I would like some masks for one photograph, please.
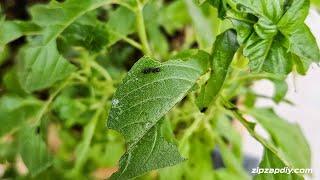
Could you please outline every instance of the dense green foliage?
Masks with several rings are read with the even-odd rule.
[[[25,8],[28,17],[10,17],[5,4],[0,19],[0,64],[1,68],[0,103],[0,164],[5,170],[1,178],[36,179],[99,179],[103,178],[120,179],[249,179],[251,175],[256,179],[303,179],[306,174],[268,174],[250,175],[244,168],[240,134],[234,127],[235,121],[240,122],[250,134],[254,138],[264,146],[264,155],[259,167],[271,167],[309,168],[311,159],[309,146],[299,126],[284,120],[269,107],[257,108],[255,103],[261,96],[252,90],[251,85],[257,80],[266,79],[274,83],[274,97],[268,97],[276,103],[291,102],[284,98],[288,89],[285,79],[289,73],[306,74],[311,63],[320,63],[320,53],[314,37],[304,22],[310,7],[310,0],[174,0],[170,1],[154,0],[68,0],[61,2],[53,0],[48,3],[35,3]],[[213,149],[219,149],[225,167],[218,169],[212,158]],[[260,126],[268,133],[268,139],[256,132],[256,126]],[[255,121],[246,120],[247,115]]]

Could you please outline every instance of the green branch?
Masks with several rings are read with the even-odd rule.
[[[138,35],[142,45],[142,50],[144,54],[150,56],[152,55],[149,45],[146,32],[144,19],[143,14],[143,4],[138,0],[136,0],[137,4],[136,17],[137,15],[137,27]]]

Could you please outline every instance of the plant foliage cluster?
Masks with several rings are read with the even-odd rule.
[[[2,178],[67,179],[87,179],[102,178],[121,179],[251,179],[242,165],[243,159],[240,134],[233,125],[239,122],[264,148],[264,154],[259,166],[267,168],[283,167],[298,168],[310,168],[310,150],[307,142],[297,124],[290,123],[280,117],[269,107],[257,108],[254,103],[260,98],[268,98],[277,103],[291,103],[285,97],[288,89],[285,79],[289,73],[306,74],[311,63],[320,63],[320,54],[315,39],[304,22],[310,7],[309,0],[176,0],[169,1],[157,0],[67,0],[60,2],[53,0],[47,3],[35,3],[22,10],[27,12],[27,18],[13,17],[6,10],[8,4],[4,3],[0,23],[1,71],[0,124],[0,163],[5,170]],[[250,88],[254,81],[267,79],[274,84],[274,97],[266,97],[258,94]],[[255,174],[253,179],[303,179],[305,174]],[[224,167],[217,169],[218,165],[212,160],[213,149],[219,149]],[[262,136],[255,131],[258,125],[267,132],[268,137]],[[249,115],[254,121],[246,120]]]

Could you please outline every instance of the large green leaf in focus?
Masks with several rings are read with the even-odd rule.
[[[32,21],[43,28],[41,43],[36,45],[32,44],[27,45],[27,47],[23,48],[19,61],[19,67],[20,73],[19,78],[22,85],[25,90],[30,92],[31,91],[47,88],[59,80],[66,78],[75,68],[62,57],[58,52],[56,46],[56,38],[70,25],[78,18],[87,12],[103,5],[109,2],[108,0],[69,0],[61,3],[54,1],[48,4],[44,4],[36,5],[30,8],[30,13],[32,17]]]
[[[166,167],[175,165],[184,161],[184,158],[181,157],[177,148],[175,145],[166,141],[161,133],[161,127],[159,123],[153,127],[140,139],[136,143],[131,145],[128,149],[126,153],[122,156],[119,163],[120,167],[119,171],[112,175],[110,179],[130,179],[137,176],[141,175],[147,172],[152,170]]]
[[[120,170],[112,176],[116,179],[126,179],[135,177],[151,170],[167,166],[171,166],[183,161],[183,158],[179,155],[178,151],[174,145],[164,140],[159,131],[160,126],[159,121],[169,110],[185,96],[194,85],[200,76],[205,72],[208,67],[208,62],[203,57],[203,53],[191,57],[189,61],[184,61],[177,59],[161,63],[148,57],[143,57],[132,67],[127,76],[117,90],[112,101],[112,107],[109,114],[109,118],[107,123],[108,127],[119,132],[124,136],[129,147],[127,151],[120,161]]]
[[[178,102],[187,94],[190,88],[194,85],[197,80],[204,72],[207,67],[207,62],[202,59],[202,57],[195,57],[189,61],[173,60],[168,61],[162,64],[148,57],[144,57],[139,60],[132,68],[123,82],[119,87],[114,96],[108,122],[108,127],[116,130],[120,132],[124,135],[128,142],[130,142],[142,136],[153,126],[158,122],[160,118],[164,115]]]
[[[23,161],[27,167],[29,172],[33,176],[37,175],[38,174],[50,166],[53,162],[53,158],[52,156],[47,149],[45,142],[43,141],[41,136],[37,132],[36,128],[26,127],[24,129],[20,131],[19,137],[20,145],[20,154],[22,158]]]
[[[274,168],[279,168],[279,169],[287,167],[282,161],[269,150],[267,149],[265,149],[265,150],[262,161],[260,163],[259,168],[271,168],[276,169]],[[289,174],[283,173],[276,173],[278,174],[272,173],[263,173],[261,174],[256,174],[258,175],[254,176],[254,180],[271,180],[269,179],[280,180],[301,180],[304,178],[298,175],[294,173]]]
[[[237,40],[236,33],[232,30],[228,30],[219,36],[218,35],[213,48],[211,67],[212,71],[209,79],[206,84],[202,87],[201,92],[197,100],[197,103],[200,109],[206,109],[212,101],[216,99],[223,85],[225,80],[231,63],[234,55],[237,50],[239,46]]]
[[[293,124],[285,121],[275,114],[272,109],[263,108],[265,109],[255,109],[250,111],[250,114],[254,117],[270,135],[272,140],[275,145],[280,151],[280,156],[284,157],[287,162],[289,162],[292,167],[297,168],[306,168],[310,167],[311,163],[311,159],[310,150],[309,146],[300,128],[297,124]]]

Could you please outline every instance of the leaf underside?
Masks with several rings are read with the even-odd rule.
[[[187,61],[177,60],[172,60],[162,63],[156,61],[148,57],[143,57],[134,65],[116,92],[112,101],[112,106],[107,124],[109,128],[117,130],[124,136],[129,147],[127,151],[121,159],[119,171],[111,177],[115,179],[132,178],[151,170],[174,165],[185,160],[179,154],[175,145],[168,142],[163,138],[159,129],[161,128],[160,120],[170,109],[184,97],[193,86],[197,80],[204,72],[207,67],[207,61],[201,61],[203,58],[194,58]]]

